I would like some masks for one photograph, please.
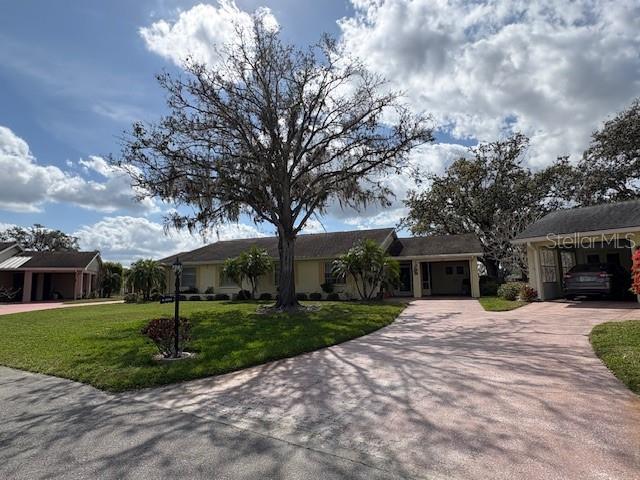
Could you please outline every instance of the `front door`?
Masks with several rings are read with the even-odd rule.
[[[429,262],[423,262],[419,265],[421,265],[422,292],[422,296],[429,296],[432,294],[431,289],[431,266]]]
[[[395,295],[400,296],[412,296],[412,266],[411,262],[401,262],[400,265],[399,284],[398,288],[395,292]]]

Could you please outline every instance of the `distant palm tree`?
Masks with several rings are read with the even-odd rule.
[[[159,263],[151,259],[142,259],[133,263],[128,271],[126,280],[128,285],[136,292],[142,292],[143,296],[143,300],[148,301],[151,297],[152,290],[164,291],[166,283],[166,272],[163,266]]]

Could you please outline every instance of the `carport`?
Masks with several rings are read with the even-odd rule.
[[[538,291],[541,299],[547,300],[563,296],[563,282],[564,274],[577,264],[589,264],[608,263],[620,265],[630,274],[632,262],[632,253],[640,245],[640,201],[624,202],[563,210],[551,213],[528,227],[516,237],[513,243],[526,245],[529,276],[529,284]]]

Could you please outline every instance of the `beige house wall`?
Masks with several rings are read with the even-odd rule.
[[[479,297],[479,278],[477,262],[477,255],[459,255],[455,256],[432,256],[416,258],[395,257],[399,261],[412,261],[413,289],[414,296],[419,297],[423,296],[421,289],[422,284],[420,262],[429,262],[456,261],[465,264],[465,270],[469,275],[472,298]],[[333,262],[333,258],[302,260],[295,261],[294,268],[295,283],[297,292],[306,294],[317,293],[324,293],[321,286],[325,281],[325,264]],[[223,293],[230,295],[237,293],[240,289],[239,285],[221,285],[221,275],[223,263],[218,262],[207,264],[184,264],[184,268],[196,268],[196,282],[199,295],[203,295],[208,287],[213,287],[214,294]],[[261,277],[258,283],[258,294],[267,292],[275,296],[278,292],[275,283],[275,274],[272,272]],[[345,284],[334,284],[334,291],[347,298],[358,298],[357,289],[353,279],[348,277]],[[171,268],[167,268],[167,293],[173,293],[175,278]],[[244,282],[242,288],[249,289],[248,282]]]

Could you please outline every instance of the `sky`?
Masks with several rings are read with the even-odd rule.
[[[635,0],[513,0],[473,1],[441,0],[366,0],[193,2],[168,0],[108,1],[76,1],[0,0],[0,226],[43,224],[77,236],[83,249],[100,249],[103,258],[128,263],[139,258],[155,258],[198,247],[206,241],[274,234],[272,225],[255,225],[244,217],[239,224],[222,225],[206,239],[163,228],[162,217],[172,207],[150,197],[138,202],[127,176],[105,160],[120,151],[120,137],[134,121],[156,121],[163,112],[165,97],[154,76],[165,70],[179,75],[182,61],[187,54],[214,65],[213,44],[231,41],[231,21],[249,22],[256,11],[279,28],[285,41],[305,47],[326,32],[337,38],[343,48],[362,59],[370,69],[385,76],[393,87],[404,91],[406,104],[415,111],[432,115],[437,141],[413,151],[410,163],[422,171],[439,173],[477,142],[491,141],[520,130],[532,139],[526,162],[533,168],[541,168],[563,154],[577,161],[594,130],[640,95],[640,3]],[[310,220],[304,231],[313,232],[394,226],[407,213],[402,202],[408,190],[417,188],[408,170],[405,175],[393,175],[385,180],[396,194],[391,208],[371,208],[361,212],[330,207],[326,215]]]

